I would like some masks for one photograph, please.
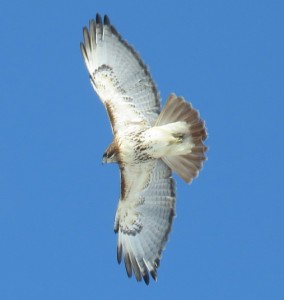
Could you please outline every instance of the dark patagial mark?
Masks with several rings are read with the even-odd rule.
[[[113,130],[115,131],[115,117],[113,111],[113,109],[110,103],[106,101],[105,104],[106,109],[111,123],[112,125]]]
[[[125,199],[126,193],[126,182],[124,172],[124,167],[120,165],[120,169],[121,183],[121,195],[120,199],[123,201]]]

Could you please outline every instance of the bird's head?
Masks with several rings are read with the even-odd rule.
[[[117,163],[118,161],[118,152],[116,147],[114,143],[112,143],[106,150],[103,155],[102,163]]]

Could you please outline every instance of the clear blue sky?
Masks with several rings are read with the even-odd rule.
[[[207,0],[145,1],[51,1],[2,1],[0,5],[0,139],[0,299],[7,300],[30,299],[135,299],[181,299],[258,299],[284,299],[283,184],[284,120],[284,1],[211,1]],[[119,266],[116,261],[116,237],[113,231],[113,221],[119,195],[119,173],[116,165],[101,165],[102,154],[111,140],[111,131],[105,111],[92,89],[79,49],[79,44],[82,39],[82,29],[97,12],[107,13],[118,30],[139,52],[150,69],[164,100],[170,92],[182,95],[199,110],[208,127],[208,159],[198,179],[188,186],[177,178],[177,217],[159,269],[158,283],[153,282],[148,286],[128,279],[123,265]]]

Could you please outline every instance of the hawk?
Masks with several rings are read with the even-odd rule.
[[[138,282],[143,279],[149,285],[150,276],[156,281],[161,255],[169,235],[175,214],[175,182],[172,176],[172,171],[176,172],[183,180],[189,183],[197,176],[205,159],[206,147],[203,143],[207,135],[204,121],[200,117],[197,111],[181,97],[171,93],[165,105],[161,111],[160,97],[155,84],[146,66],[132,46],[127,43],[116,30],[106,15],[103,20],[98,13],[95,20],[90,20],[89,28],[83,27],[83,42],[80,46],[84,61],[89,73],[91,84],[105,107],[111,124],[114,139],[103,155],[103,161],[107,163],[117,163],[120,170],[121,193],[115,217],[114,230],[118,235],[117,248],[117,259],[119,264],[124,259],[127,274],[130,278],[133,272]]]

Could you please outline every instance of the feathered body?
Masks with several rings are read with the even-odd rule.
[[[103,157],[104,161],[118,163],[121,176],[121,192],[115,219],[114,230],[118,234],[117,257],[119,264],[124,256],[127,273],[129,277],[134,273],[137,280],[143,279],[148,285],[149,281],[149,273],[156,280],[160,258],[169,234],[175,212],[175,186],[171,170],[175,172],[188,183],[197,176],[205,158],[206,147],[203,143],[207,135],[204,123],[195,109],[181,97],[171,94],[161,112],[160,98],[155,85],[146,67],[134,49],[125,42],[110,23],[106,15],[103,22],[101,17],[97,14],[96,21],[92,20],[89,27],[83,29],[84,41],[81,45],[82,54],[94,88],[105,107],[111,123],[114,136],[113,141],[107,149]]]

